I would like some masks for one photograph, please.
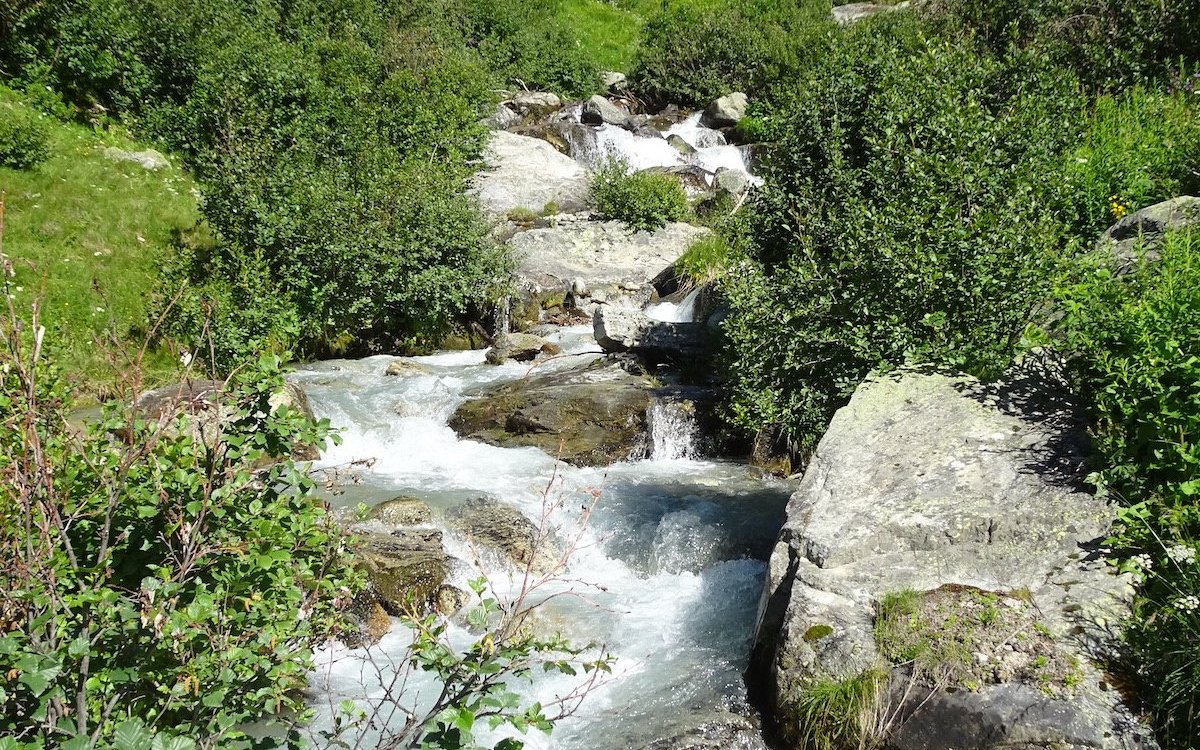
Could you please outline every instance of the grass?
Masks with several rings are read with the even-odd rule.
[[[147,304],[162,257],[170,251],[177,232],[195,226],[199,215],[190,177],[174,166],[151,173],[135,163],[112,161],[102,153],[109,145],[126,150],[146,149],[117,131],[101,132],[80,124],[48,119],[51,134],[49,159],[30,169],[20,170],[0,167],[0,193],[5,193],[3,249],[15,268],[8,287],[18,311],[27,311],[39,297],[48,341],[57,351],[56,361],[75,387],[78,399],[84,403],[112,396],[119,372],[128,362],[109,362],[113,347],[97,345],[112,339],[136,343],[146,329]],[[149,381],[165,381],[177,370],[173,353],[150,352],[145,363]],[[0,107],[31,109],[16,92],[0,87]]]
[[[694,286],[701,286],[720,279],[726,272],[729,261],[730,249],[726,241],[717,233],[695,241],[675,263],[675,272]]]
[[[638,44],[641,28],[646,18],[662,6],[660,0],[616,0],[612,3],[601,0],[559,0],[555,9],[557,15],[567,21],[578,34],[580,45],[592,51],[593,56],[601,66],[609,70],[627,72],[631,69]]]
[[[887,681],[887,672],[881,669],[871,669],[858,676],[843,680],[817,680],[803,687],[796,703],[797,725],[800,729],[799,746],[812,750],[844,750],[850,748],[868,748],[873,746],[878,736],[882,693]]]

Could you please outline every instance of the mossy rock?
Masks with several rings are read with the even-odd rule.
[[[355,553],[355,565],[366,573],[371,588],[381,605],[390,614],[397,615],[426,611],[434,595],[445,579],[448,571],[449,559],[442,546],[442,535],[440,531],[399,531],[392,534],[367,534],[360,536],[360,543]]]
[[[450,420],[450,426],[461,436],[498,446],[533,446],[576,466],[601,466],[627,459],[645,449],[647,429],[647,411],[652,401],[649,378],[628,374],[614,363],[601,360],[588,367],[527,378],[487,390],[461,405]]]
[[[432,514],[428,505],[423,501],[414,497],[402,495],[382,502],[373,507],[367,516],[368,519],[395,526],[413,526],[430,523],[432,519]]]
[[[548,534],[541,539],[538,527],[518,510],[491,497],[482,496],[469,499],[449,513],[447,519],[450,527],[464,534],[471,542],[480,544],[498,553],[510,561],[516,567],[522,569],[527,567],[537,575],[551,573],[559,561],[560,551]]]

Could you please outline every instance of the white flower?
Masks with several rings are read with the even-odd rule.
[[[1187,595],[1176,600],[1175,605],[1179,610],[1187,612],[1193,612],[1200,608],[1200,598],[1194,595]]]
[[[1152,570],[1152,564],[1151,559],[1148,554],[1138,554],[1130,558],[1130,561],[1134,566],[1143,570]]]
[[[101,313],[105,312],[105,308],[101,307],[96,307],[95,310],[96,313]]]
[[[1197,558],[1197,552],[1194,547],[1187,545],[1174,545],[1166,549],[1167,556],[1175,563],[1181,565],[1187,565],[1194,564]]]

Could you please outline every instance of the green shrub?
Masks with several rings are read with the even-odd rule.
[[[50,129],[36,113],[24,107],[0,101],[0,167],[8,167],[16,169],[29,169],[44,161],[49,155]]]
[[[1200,4],[1195,0],[986,0],[968,3],[939,0],[924,7],[921,12],[940,21],[942,30],[966,31],[988,52],[1006,54],[1011,51],[1036,49],[1074,71],[1086,86],[1112,91],[1136,81],[1160,77],[1167,69],[1184,61],[1200,61]]]
[[[693,3],[664,4],[662,11],[646,21],[630,78],[631,86],[643,97],[658,105],[704,106],[717,97],[739,90],[755,96],[780,82],[792,80],[803,71],[805,62],[822,52],[829,7],[820,3],[793,3],[753,0],[745,2]]]
[[[669,222],[686,220],[691,214],[687,196],[679,182],[669,175],[647,171],[631,172],[625,163],[613,159],[598,170],[591,184],[592,195],[596,205],[596,213],[601,219],[622,221],[631,228],[649,231],[663,227]]]
[[[1125,277],[1113,278],[1107,258],[1084,268],[1084,278],[1062,291],[1064,345],[1073,355],[1070,372],[1077,391],[1092,403],[1094,444],[1100,469],[1093,477],[1100,487],[1125,503],[1112,542],[1125,568],[1144,579],[1134,606],[1135,619],[1126,634],[1129,667],[1137,682],[1138,695],[1149,709],[1164,747],[1194,748],[1200,732],[1200,711],[1195,686],[1200,683],[1200,564],[1196,563],[1200,528],[1200,246],[1200,230],[1168,235],[1157,259]]]
[[[802,453],[812,448],[831,415],[871,369],[919,361],[990,376],[1005,368],[1030,316],[1043,304],[1065,239],[1053,207],[1063,205],[1068,194],[1059,154],[1078,139],[1082,100],[1072,77],[1035,55],[990,59],[952,42],[926,37],[912,15],[895,13],[858,26],[841,36],[835,50],[766,121],[772,131],[766,186],[758,201],[753,258],[735,267],[725,284],[734,311],[725,324],[732,419],[750,430],[782,424]]]
[[[290,408],[273,409],[268,400],[283,381],[277,359],[246,370],[227,386],[228,420],[202,438],[181,422],[163,428],[115,405],[80,432],[67,427],[65,393],[50,380],[51,365],[38,357],[30,335],[23,336],[6,323],[0,401],[0,670],[0,733],[9,748],[123,746],[156,747],[247,747],[250,725],[282,731],[305,710],[304,692],[314,648],[339,628],[339,608],[360,584],[348,570],[343,538],[311,491],[313,482],[286,457],[294,442],[321,444],[329,434],[328,423],[315,424]]]

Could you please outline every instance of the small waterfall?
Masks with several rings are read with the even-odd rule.
[[[697,318],[699,297],[701,292],[701,286],[688,293],[679,303],[662,302],[649,306],[646,310],[646,314],[650,319],[662,322],[675,323],[695,322]]]
[[[664,461],[694,458],[698,455],[699,429],[695,419],[695,407],[691,402],[671,401],[656,401],[651,407],[649,414],[649,424],[652,443],[652,461]]]

